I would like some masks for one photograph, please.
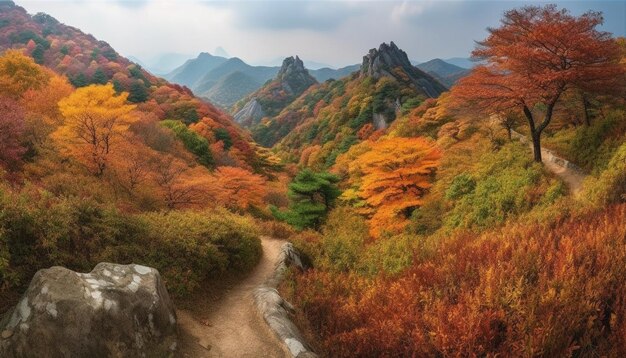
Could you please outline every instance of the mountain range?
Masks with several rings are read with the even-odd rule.
[[[194,59],[187,60],[184,64],[162,77],[170,81],[190,88],[196,95],[207,99],[223,108],[228,109],[236,103],[264,85],[267,81],[273,79],[278,73],[281,67],[271,66],[253,66],[236,57],[228,58],[212,55],[206,52],[200,54]],[[345,76],[358,69],[358,64],[337,69],[323,68],[308,71],[319,83],[332,78],[337,79]]]
[[[253,66],[236,57],[228,58],[203,52],[199,54],[196,58],[187,60],[183,65],[162,76],[170,81],[188,87],[198,96],[204,98],[225,109],[231,109],[236,103],[250,95],[276,76],[279,72],[281,67],[273,66]],[[463,67],[454,65],[439,59],[435,59],[416,66],[433,76],[448,88],[454,84],[458,79],[467,74],[469,70]],[[308,73],[320,83],[332,79],[341,79],[360,69],[360,63],[335,69],[327,67],[316,69],[308,69]],[[462,63],[461,58],[451,60]],[[466,63],[472,63],[468,59]],[[241,109],[240,105],[237,110]]]
[[[330,80],[312,85],[299,96],[289,103],[276,115],[262,113],[258,114],[263,108],[263,102],[253,98],[236,114],[242,124],[249,127],[255,140],[262,145],[270,147],[274,146],[278,151],[295,160],[305,153],[317,151],[316,159],[320,162],[330,166],[338,155],[346,151],[354,144],[359,142],[365,134],[385,129],[400,115],[407,113],[428,98],[435,98],[447,88],[431,75],[413,66],[404,52],[392,42],[370,50],[364,57],[358,70],[337,80]],[[243,118],[241,111],[258,115],[252,120]],[[256,93],[269,93],[263,88]],[[264,114],[265,118],[257,118]]]

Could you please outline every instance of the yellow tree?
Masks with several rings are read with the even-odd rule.
[[[135,106],[127,103],[127,93],[116,95],[113,85],[93,85],[79,89],[59,102],[59,107],[64,118],[64,122],[57,130],[54,135],[61,147],[69,154],[75,157],[88,166],[96,176],[101,176],[107,167],[109,158],[117,143],[121,139],[131,123],[136,120],[136,116],[130,115]]]
[[[6,96],[18,100],[28,89],[37,89],[44,85],[48,82],[50,75],[44,68],[38,65],[29,57],[25,56],[20,52],[16,50],[8,50],[0,58],[0,95]]]
[[[371,149],[357,157],[350,166],[350,179],[358,188],[356,193],[366,204],[364,212],[370,216],[370,229],[372,236],[379,237],[384,231],[397,232],[405,227],[413,210],[422,204],[422,198],[431,185],[432,175],[438,164],[441,153],[430,141],[422,138],[384,138],[371,144]]]

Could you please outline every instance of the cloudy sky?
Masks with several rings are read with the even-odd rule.
[[[66,23],[108,42],[123,55],[132,55],[146,61],[165,53],[179,53],[193,56],[202,51],[211,52],[220,45],[231,55],[255,64],[267,63],[281,57],[298,54],[303,59],[337,66],[358,63],[370,47],[392,40],[408,53],[410,58],[417,61],[435,58],[466,57],[474,46],[474,41],[485,37],[485,27],[497,25],[504,10],[532,3],[516,1],[366,1],[345,0],[323,1],[302,0],[284,1],[259,1],[127,0],[73,0],[61,1],[39,0],[14,0],[31,13],[45,12]],[[579,14],[591,9],[604,12],[605,20],[603,29],[619,36],[626,36],[626,1],[556,1],[558,5],[566,7]]]

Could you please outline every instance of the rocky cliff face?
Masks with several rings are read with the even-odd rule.
[[[430,75],[418,69],[412,65],[406,53],[402,50],[398,48],[394,42],[390,42],[390,44],[382,43],[378,49],[371,49],[368,54],[364,56],[360,71],[360,76],[378,78],[385,76],[395,78],[401,81],[407,80],[398,75],[397,71],[403,71],[407,76],[408,80],[417,90],[422,92],[429,97],[436,97],[446,90],[445,86],[440,83]]]
[[[311,76],[301,60],[297,55],[295,58],[293,56],[284,59],[283,63],[275,79],[280,82],[285,91],[293,95],[298,95],[308,88],[312,85],[317,83],[314,77]]]
[[[282,66],[274,79],[249,96],[245,103],[241,106],[234,108],[234,117],[237,122],[247,127],[253,127],[258,124],[261,119],[266,116],[272,117],[277,115],[312,85],[317,84],[317,80],[312,76],[304,66],[303,61],[297,56],[294,58],[293,56],[284,59]]]
[[[264,116],[265,118],[265,113],[256,98],[252,98],[250,101],[245,104],[243,108],[234,115],[234,120],[241,125],[245,126],[249,126],[260,121]]]

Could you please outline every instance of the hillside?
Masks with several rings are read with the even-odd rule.
[[[245,73],[238,71],[236,71],[221,77],[218,81],[211,85],[209,89],[200,95],[208,100],[225,108],[238,101],[244,96],[254,91],[260,87],[261,83],[256,79]]]
[[[248,135],[232,122],[230,117],[214,106],[193,96],[191,92],[177,85],[173,85],[150,74],[120,55],[108,44],[82,32],[77,29],[60,23],[49,15],[44,14],[30,15],[21,7],[4,2],[0,8],[0,20],[5,24],[0,29],[0,50],[12,49],[23,49],[39,63],[67,77],[74,86],[81,87],[90,84],[103,84],[111,81],[117,91],[129,91],[129,101],[136,103],[141,110],[152,113],[159,119],[179,120],[187,124],[206,124],[213,129],[203,134],[211,146],[219,141],[212,132],[226,132],[235,152],[228,145],[224,154],[239,163],[245,163],[250,167],[257,159]],[[200,58],[211,58],[204,55]]]
[[[623,260],[626,244],[626,103],[624,99],[626,54],[624,41],[594,28],[604,22],[600,13],[591,12],[578,16],[552,5],[523,7],[506,12],[499,28],[490,29],[487,39],[479,42],[473,56],[484,58],[486,66],[478,66],[449,91],[399,115],[387,128],[360,130],[357,138],[338,118],[352,118],[341,110],[359,97],[349,84],[324,87],[326,96],[337,100],[332,108],[316,106],[313,113],[275,146],[277,151],[303,168],[332,173],[341,191],[334,208],[324,212],[323,224],[313,222],[308,225],[315,230],[296,235],[295,244],[310,260],[312,268],[296,276],[281,289],[291,302],[299,302],[298,319],[311,326],[323,355],[332,357],[433,356],[623,356],[625,351],[626,305],[614,301],[625,290]],[[315,208],[303,193],[313,179],[296,177],[290,193],[294,197]],[[327,134],[326,141],[318,141],[321,130]],[[286,222],[302,223],[284,214]],[[342,102],[339,94],[345,92],[351,95]],[[377,62],[368,58],[364,66]]]
[[[233,109],[235,122],[247,127],[252,127],[257,125],[260,119],[266,116],[275,116],[298,97],[306,90],[318,82],[311,76],[298,56],[294,57],[289,57],[285,59],[276,77],[244,100],[235,105]]]
[[[468,74],[469,74],[470,70],[448,63],[440,59],[435,59],[416,65],[416,67],[438,79],[441,83],[445,85],[449,88],[453,85],[460,79]]]
[[[216,107],[195,97],[188,89],[153,76],[120,55],[108,44],[43,14],[29,15],[24,9],[9,2],[0,2],[0,202],[0,324],[5,332],[6,322],[4,314],[15,303],[37,270],[53,266],[62,266],[78,272],[88,272],[99,262],[136,263],[156,268],[171,297],[187,296],[212,277],[250,271],[262,256],[258,227],[248,213],[268,218],[267,196],[271,193],[276,202],[284,201],[284,189],[271,183],[269,179],[280,175],[271,154],[257,147],[248,134]],[[5,339],[0,351],[6,352]]]

